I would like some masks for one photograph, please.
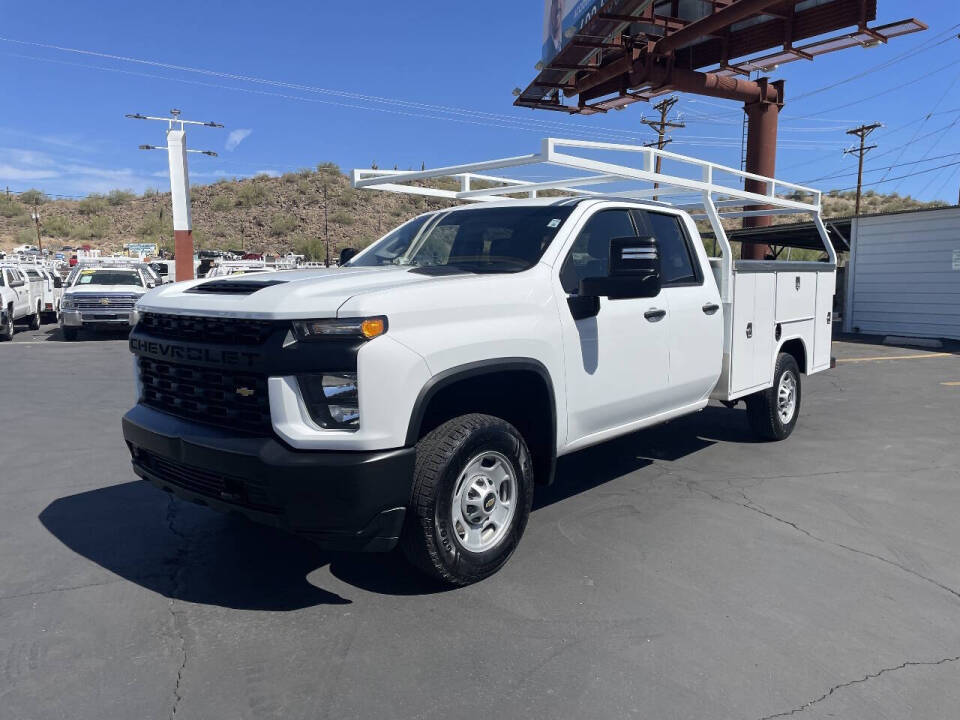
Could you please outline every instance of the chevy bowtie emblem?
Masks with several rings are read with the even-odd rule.
[[[101,298],[99,302],[100,304],[105,306],[110,305],[111,302],[109,298]]]
[[[249,397],[255,395],[255,390],[250,388],[244,387],[236,388],[235,393],[243,397]]]

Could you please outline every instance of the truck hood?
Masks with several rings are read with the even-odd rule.
[[[138,303],[137,310],[186,315],[218,315],[259,319],[283,319],[335,317],[339,308],[352,297],[436,280],[437,278],[411,271],[409,267],[385,266],[282,271],[187,281],[164,285],[148,292]]]
[[[85,285],[82,287],[75,286],[64,290],[64,297],[80,297],[86,295],[123,294],[143,295],[146,291],[144,287],[136,285]]]

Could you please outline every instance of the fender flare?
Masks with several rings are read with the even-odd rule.
[[[553,480],[557,454],[557,417],[556,400],[553,382],[549,371],[543,363],[536,359],[524,357],[505,357],[476,361],[449,368],[431,377],[420,390],[411,413],[405,443],[408,447],[416,444],[425,415],[431,401],[440,391],[456,382],[476,377],[507,371],[532,371],[541,377],[547,390],[550,414],[550,460],[545,481],[548,485]]]

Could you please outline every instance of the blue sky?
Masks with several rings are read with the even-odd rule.
[[[624,111],[579,118],[512,107],[511,89],[529,83],[539,56],[543,21],[541,0],[366,2],[170,2],[159,4],[120,2],[1,2],[0,51],[6,110],[0,120],[0,189],[38,187],[51,194],[77,195],[117,188],[167,187],[164,153],[137,151],[137,145],[164,143],[160,124],[124,119],[124,113],[165,114],[172,107],[183,108],[184,117],[223,122],[226,129],[194,129],[187,140],[192,148],[217,150],[219,158],[190,156],[193,183],[262,172],[279,173],[331,160],[343,167],[435,166],[533,152],[544,135],[642,143],[653,138],[639,119],[650,107],[637,103]],[[957,202],[960,166],[960,5],[942,0],[879,1],[878,24],[915,16],[931,29],[872,49],[853,49],[783,66],[773,77],[787,79],[787,105],[782,113],[777,176],[827,189],[854,186],[856,161],[841,152],[853,142],[843,131],[860,123],[878,121],[887,125],[870,138],[880,146],[866,157],[866,184],[878,190]],[[733,102],[683,95],[676,108],[688,127],[674,133],[670,150],[736,166],[740,163],[741,109]],[[216,71],[212,75],[174,69],[170,65]],[[907,56],[880,71],[874,69],[901,55]],[[90,51],[84,54],[29,43]],[[826,89],[822,88],[863,73],[861,77]],[[251,82],[243,76],[271,80],[271,84]],[[102,55],[152,61],[152,65]]]

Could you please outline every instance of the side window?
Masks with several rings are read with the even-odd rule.
[[[625,209],[611,209],[601,211],[590,217],[574,242],[562,267],[560,274],[561,285],[567,293],[577,293],[581,279],[592,277],[602,277],[608,275],[610,241],[615,238],[636,237],[636,230],[629,211]]]
[[[656,238],[661,260],[661,282],[664,286],[672,284],[698,284],[702,282],[699,266],[695,261],[685,232],[678,216],[647,211],[644,213],[649,232]]]

